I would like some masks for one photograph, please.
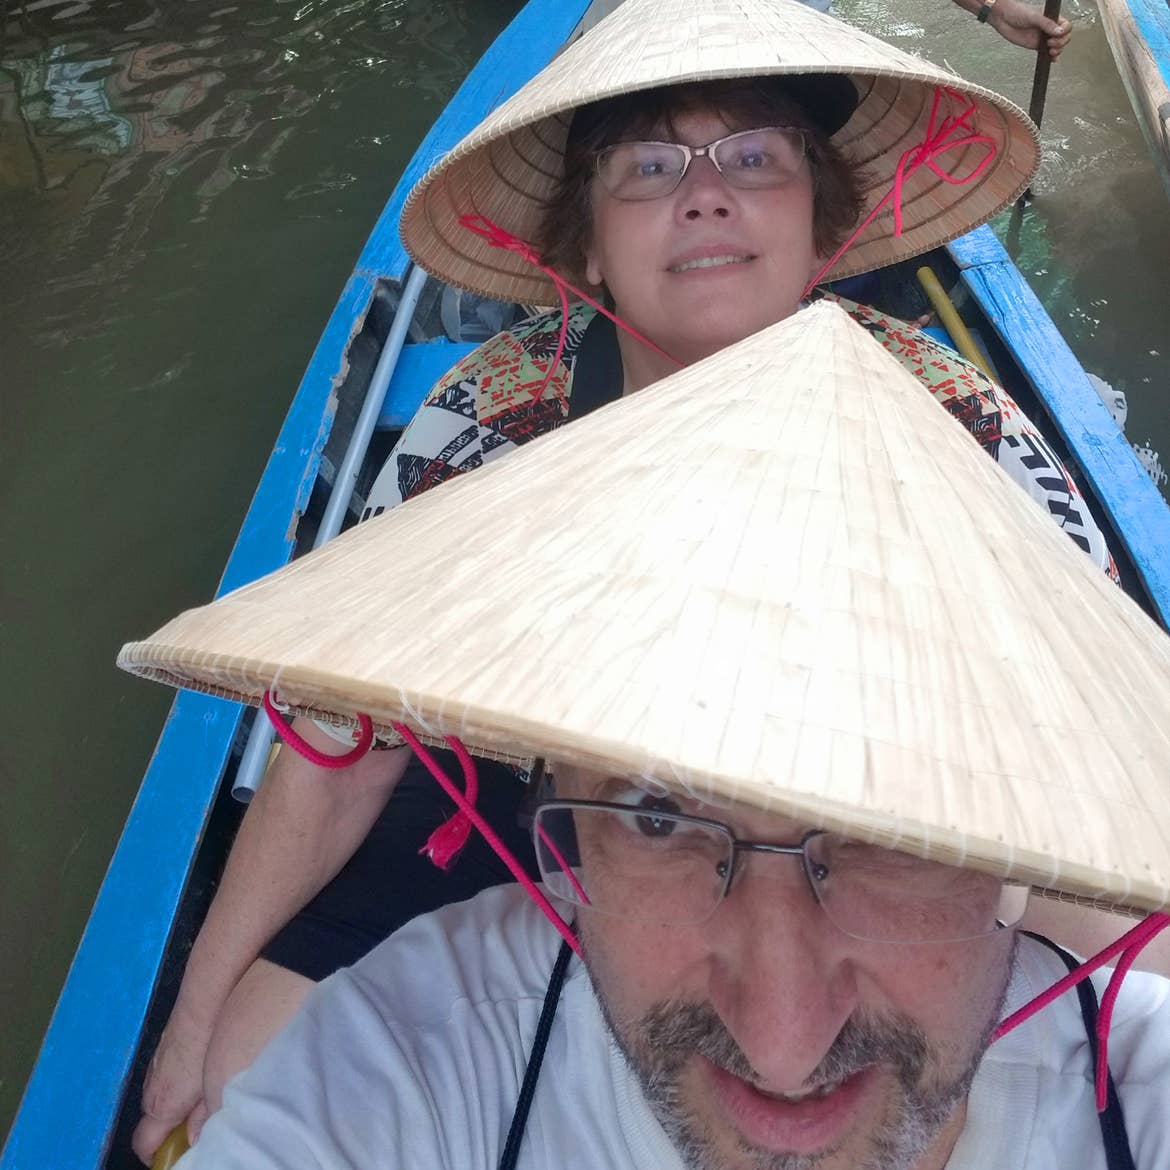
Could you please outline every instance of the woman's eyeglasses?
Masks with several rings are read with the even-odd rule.
[[[654,199],[670,194],[679,186],[693,161],[698,158],[708,158],[729,185],[743,189],[761,189],[782,186],[797,175],[808,153],[808,147],[803,131],[782,127],[769,127],[732,133],[696,149],[678,143],[643,141],[618,143],[602,149],[595,158],[597,175],[604,188],[617,199],[635,201]]]

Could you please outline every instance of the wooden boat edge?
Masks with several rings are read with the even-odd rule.
[[[1170,509],[1090,383],[1084,369],[989,226],[984,226],[948,245],[966,284],[986,317],[1003,340],[1080,467],[1112,528],[1110,543],[1121,541],[1139,573],[1149,601],[1164,626],[1170,627]]]
[[[1167,191],[1170,196],[1170,7],[1165,0],[1097,0],[1107,39],[1124,86],[1150,151]]]

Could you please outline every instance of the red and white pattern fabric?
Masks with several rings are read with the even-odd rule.
[[[536,315],[486,341],[436,383],[403,433],[374,484],[362,519],[375,515],[455,475],[474,468],[569,420],[581,347],[591,325],[605,322],[591,306],[571,305],[566,341],[559,365],[537,398],[556,350],[561,324],[560,310]],[[928,388],[934,397],[1103,570],[1119,581],[1106,541],[1067,469],[1035,426],[1002,387],[969,362],[916,327],[840,297],[829,295]],[[611,387],[610,398],[620,395],[620,384]]]

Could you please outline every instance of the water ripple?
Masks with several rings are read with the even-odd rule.
[[[127,276],[180,220],[199,224],[215,211],[238,182],[277,184],[272,201],[318,202],[321,216],[333,214],[332,195],[354,183],[359,169],[344,160],[401,135],[402,113],[388,95],[407,86],[438,106],[467,68],[467,29],[476,22],[468,0],[438,6],[421,0],[260,0],[216,6],[182,5],[161,9],[145,0],[34,0],[3,11],[0,29],[0,162],[0,266],[33,267],[54,292],[96,288]],[[328,134],[329,152],[317,151],[317,173],[306,173],[302,142]],[[363,119],[341,123],[337,116],[340,94],[352,105],[355,92],[365,96]],[[15,231],[32,218],[40,232]],[[22,282],[5,280],[4,289],[19,288]],[[322,152],[336,160],[321,165]]]

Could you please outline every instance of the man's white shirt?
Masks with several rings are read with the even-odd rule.
[[[179,1163],[181,1170],[343,1170],[491,1170],[497,1165],[508,1131],[560,939],[518,886],[504,886],[411,922],[352,968],[339,972],[314,989],[301,1011],[251,1066],[226,1088],[223,1107],[207,1124],[196,1147]],[[991,1047],[971,1090],[966,1126],[946,1170],[1105,1170],[1105,1155],[1095,1108],[1088,1042],[1075,993],[1069,993]],[[585,969],[574,959],[566,979],[519,1156],[520,1170],[682,1170],[682,1163],[644,1101],[636,1079],[609,1036]],[[1170,981],[1131,971],[1115,1008],[1109,1054],[1138,1170],[1170,1168]],[[1059,958],[1033,940],[1022,939],[1007,1010],[1020,1006],[1067,973]]]

